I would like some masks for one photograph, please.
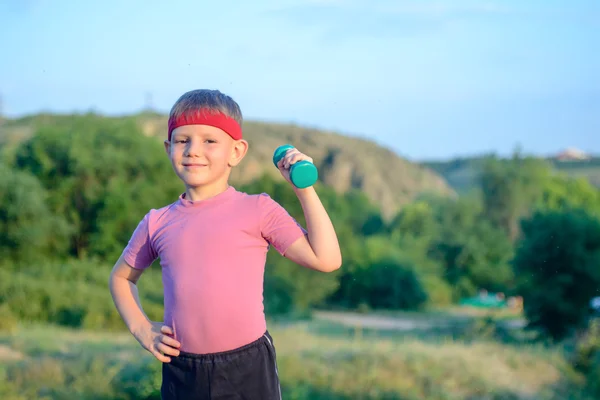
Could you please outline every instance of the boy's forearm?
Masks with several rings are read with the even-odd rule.
[[[306,227],[310,244],[319,262],[333,269],[338,269],[341,265],[342,259],[338,239],[333,224],[318,195],[313,187],[303,189],[294,188],[302,207],[306,222]]]
[[[118,312],[131,333],[135,333],[140,327],[150,323],[150,321],[143,311],[139,297],[137,285],[125,278],[116,276],[111,276],[110,281],[110,290],[113,300]]]

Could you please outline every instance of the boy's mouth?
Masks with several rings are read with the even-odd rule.
[[[185,167],[204,167],[208,166],[206,164],[196,163],[183,163],[182,165]]]

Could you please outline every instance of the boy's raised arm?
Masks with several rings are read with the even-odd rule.
[[[304,213],[308,235],[297,240],[286,250],[285,257],[301,265],[323,272],[331,272],[337,270],[342,265],[342,258],[338,240],[333,224],[314,188],[299,189],[294,187],[294,190],[301,204]]]
[[[282,175],[292,186],[301,204],[304,213],[308,235],[297,240],[285,251],[285,257],[301,265],[324,272],[331,272],[341,267],[342,258],[337,236],[331,220],[313,186],[301,189],[294,186],[290,178],[290,167],[297,162],[304,160],[313,162],[312,158],[294,148],[287,151],[277,165]]]

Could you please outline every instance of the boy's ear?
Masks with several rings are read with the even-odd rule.
[[[170,156],[170,150],[171,144],[169,140],[168,139],[164,141],[164,145],[166,153]]]
[[[229,162],[229,166],[233,167],[238,165],[242,160],[246,154],[248,150],[249,145],[247,141],[242,139],[234,141],[232,149],[231,156]]]

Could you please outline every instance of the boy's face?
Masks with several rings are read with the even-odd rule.
[[[165,148],[176,173],[187,187],[197,187],[226,182],[229,176],[230,168],[238,164],[245,155],[248,143],[243,140],[235,140],[222,130],[213,126],[203,125],[185,125],[175,129],[172,133],[171,141],[165,140]]]

